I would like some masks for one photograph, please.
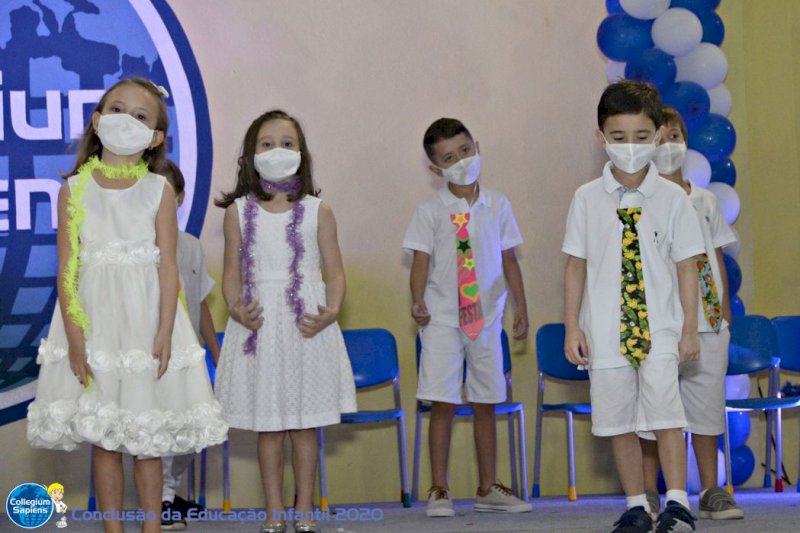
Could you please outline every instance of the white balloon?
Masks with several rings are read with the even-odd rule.
[[[711,176],[711,166],[707,158],[697,151],[689,148],[686,153],[685,160],[682,169],[683,178],[692,180],[694,185],[706,189],[710,182]]]
[[[692,81],[701,85],[706,89],[714,88],[725,80],[728,70],[728,63],[725,55],[719,47],[709,43],[701,43],[696,48],[686,55],[675,58],[677,70],[676,81]]]
[[[713,88],[708,90],[708,92],[710,99],[710,113],[714,113],[727,117],[730,112],[732,104],[732,98],[730,92],[724,83],[722,83]]]
[[[736,241],[727,245],[723,246],[723,252],[728,255],[734,258],[738,257],[740,250],[740,237],[736,229],[732,225],[730,227],[734,234]]]
[[[707,189],[714,193],[717,199],[726,222],[730,225],[734,223],[738,217],[740,210],[740,200],[735,190],[730,186],[724,183],[718,182],[710,182]]]
[[[625,79],[625,71],[626,63],[609,60],[607,66],[607,79],[609,83],[614,83],[621,80]]]
[[[726,376],[725,381],[725,396],[726,400],[730,400],[745,399],[749,398],[750,392],[750,377],[746,374],[742,374],[740,375]]]
[[[626,13],[635,18],[647,20],[656,18],[669,8],[670,0],[620,0],[620,5]]]
[[[688,9],[680,8],[675,8],[667,10],[656,19],[651,30],[651,36],[656,47],[676,57],[685,55],[691,52],[701,43],[703,32],[702,24],[698,17]]]

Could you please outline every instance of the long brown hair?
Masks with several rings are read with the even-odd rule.
[[[169,123],[167,108],[163,98],[157,87],[149,80],[139,77],[121,80],[108,89],[97,104],[93,112],[102,113],[111,93],[117,88],[123,85],[135,85],[144,89],[154,97],[158,108],[158,114],[155,129],[164,132],[164,142],[154,148],[145,150],[143,157],[151,171],[155,171],[161,167],[166,157],[167,150],[166,145],[166,139]],[[74,168],[67,176],[75,175],[83,164],[92,156],[101,157],[103,148],[102,144],[90,119],[84,130],[76,155],[76,163]]]
[[[246,132],[238,161],[237,179],[234,191],[223,194],[222,198],[215,200],[215,206],[226,208],[238,198],[251,193],[263,201],[270,201],[274,195],[265,192],[260,183],[260,177],[254,166],[254,158],[258,134],[263,124],[272,120],[286,120],[293,124],[297,134],[301,156],[301,162],[297,174],[301,177],[302,186],[299,192],[288,196],[288,200],[292,202],[298,201],[307,195],[318,196],[320,192],[314,185],[312,175],[312,160],[302,128],[297,120],[280,109],[276,109],[264,113],[253,121]]]

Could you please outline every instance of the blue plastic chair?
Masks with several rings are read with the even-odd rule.
[[[781,371],[788,371],[796,373],[800,373],[800,316],[781,316],[771,319],[776,331],[777,337]],[[800,480],[800,461],[798,463],[798,480]],[[796,485],[797,492],[800,492],[800,481]],[[800,451],[800,444],[798,448]]]
[[[401,501],[404,507],[411,507],[411,501],[408,484],[408,472],[404,411],[401,406],[399,382],[400,374],[396,342],[392,333],[384,329],[358,329],[342,331],[353,372],[356,390],[382,385],[391,382],[394,396],[394,408],[382,410],[372,410],[341,414],[341,424],[356,424],[394,421],[397,429],[398,454],[401,484]],[[324,436],[323,428],[318,428],[319,450],[320,507],[324,512],[328,507]]]
[[[540,497],[542,427],[544,414],[548,412],[564,412],[567,426],[568,470],[569,483],[567,492],[569,501],[577,501],[574,449],[573,420],[573,415],[591,415],[591,407],[590,403],[570,403],[548,404],[544,403],[545,378],[568,381],[586,381],[590,378],[586,370],[578,370],[576,366],[567,361],[564,355],[565,325],[561,323],[552,323],[541,326],[538,330],[536,336],[536,346],[538,366],[538,384],[536,430],[534,469],[534,481],[532,492],[534,497]]]
[[[230,444],[228,439],[222,444],[223,458],[223,511],[228,513],[231,509],[230,480]],[[201,451],[200,464],[200,473],[199,496],[198,503],[206,507],[207,452],[207,448]],[[194,501],[194,476],[195,464],[193,459],[187,470],[187,482],[188,492],[187,497],[189,501]],[[206,363],[210,381],[213,387],[215,381],[216,368],[214,365],[211,353],[206,345]],[[218,332],[217,335],[218,342],[221,348],[224,338],[224,332]]]
[[[508,415],[508,435],[512,491],[524,501],[528,501],[527,476],[526,441],[524,415],[524,407],[522,403],[512,401],[511,368],[511,359],[509,341],[507,334],[503,329],[501,336],[503,359],[503,368],[506,384],[507,401],[496,405],[495,411],[497,415]],[[419,494],[418,490],[421,447],[421,435],[422,415],[431,411],[430,402],[417,400],[414,457],[413,471],[412,500],[417,501]],[[456,409],[455,417],[474,417],[474,410],[470,404],[459,404]],[[518,440],[520,454],[518,459],[516,455],[515,430],[514,422],[516,417],[519,429]],[[421,349],[421,341],[417,335],[416,345],[417,371],[419,368]],[[521,480],[521,484],[518,483],[517,466],[518,460]],[[466,362],[462,377],[466,380]]]
[[[761,398],[751,398],[726,401],[726,411],[764,411],[767,417],[765,445],[765,466],[764,489],[771,486],[771,441],[773,421],[775,429],[776,492],[783,492],[783,481],[781,473],[782,449],[781,409],[800,407],[800,397],[781,397],[778,388],[780,358],[775,357],[778,353],[778,342],[775,328],[770,320],[761,315],[734,316],[730,327],[731,337],[727,375],[756,374],[765,371],[769,372],[767,397]],[[726,427],[724,443],[724,450],[728,493],[733,494],[730,458],[730,442],[727,425],[729,420],[725,416]]]

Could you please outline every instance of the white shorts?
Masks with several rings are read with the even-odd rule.
[[[629,365],[624,367],[589,370],[592,413],[592,431],[595,436],[604,437],[674,428],[683,428],[687,425],[681,400],[678,383],[678,356],[674,354],[651,354],[638,370]]]
[[[506,400],[506,386],[503,370],[503,357],[501,339],[502,323],[499,316],[492,324],[485,326],[476,340],[472,341],[457,327],[430,324],[420,329],[420,337],[422,348],[420,358],[417,398],[421,400],[459,404],[463,403],[462,394],[462,383],[464,387],[466,401],[472,403],[498,404]],[[465,356],[467,372],[466,381],[463,376]]]
[[[725,378],[727,370],[730,332],[727,327],[718,332],[699,333],[700,347],[700,358],[696,361],[681,363],[679,367],[679,377],[680,393],[688,421],[687,431],[695,434],[712,436],[723,434],[725,426]]]

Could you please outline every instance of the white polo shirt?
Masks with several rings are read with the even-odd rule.
[[[724,294],[724,288],[716,253],[717,248],[736,242],[736,237],[732,230],[725,220],[715,195],[711,192],[689,182],[691,188],[689,198],[696,212],[704,242],[706,254],[708,255],[720,302],[722,302]],[[698,297],[698,332],[714,332],[705,316],[702,304],[702,298]],[[728,323],[722,320],[722,328],[727,327]]]
[[[406,232],[402,247],[409,251],[420,251],[431,255],[428,278],[425,290],[425,303],[431,315],[431,323],[455,327],[459,327],[458,307],[456,227],[450,220],[450,214],[469,212],[471,217],[467,227],[469,233],[484,316],[485,324],[491,324],[503,312],[507,293],[502,262],[502,252],[520,245],[523,241],[509,201],[503,194],[483,187],[476,202],[470,207],[465,199],[455,197],[446,186],[418,205]]]
[[[617,215],[617,208],[642,207],[642,216],[637,224],[652,345],[650,355],[677,354],[683,319],[675,263],[704,252],[702,236],[690,200],[683,189],[658,175],[655,165],[651,164],[644,180],[638,189],[626,190],[613,178],[610,161],[605,167],[602,176],[580,187],[574,194],[567,221],[566,235],[562,247],[563,253],[587,260],[587,273],[580,314],[580,325],[589,345],[591,369],[624,367],[630,364],[620,353],[620,317],[622,224]]]
[[[177,258],[179,274],[186,299],[190,320],[197,336],[200,337],[200,308],[201,304],[213,289],[215,283],[208,273],[206,259],[200,241],[194,236],[183,231],[178,231],[177,248]]]

